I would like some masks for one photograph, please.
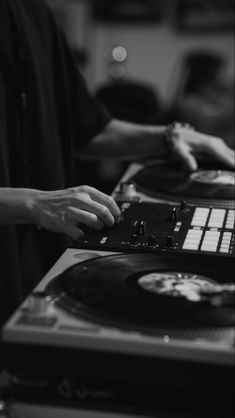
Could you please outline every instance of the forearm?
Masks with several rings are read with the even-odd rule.
[[[85,225],[90,228],[100,230],[105,226],[110,227],[120,220],[120,210],[113,198],[101,192],[94,188],[84,185],[60,190],[48,191],[44,191],[32,189],[14,188],[0,188],[0,225],[24,223],[32,223],[51,231],[68,234],[71,238],[77,239],[84,231],[78,227],[80,224]]]
[[[100,134],[95,137],[81,150],[82,154],[85,158],[111,158],[125,161],[138,160],[145,158],[179,158],[188,170],[193,170],[197,169],[197,155],[204,155],[205,157],[219,161],[234,170],[235,168],[235,155],[234,150],[227,146],[223,139],[218,137],[198,132],[187,124],[181,123],[176,123],[166,126],[161,126],[141,125],[117,120],[113,119]]]
[[[113,119],[100,134],[95,137],[81,150],[83,156],[91,158],[112,158],[122,160],[135,160],[147,157],[161,157],[166,155],[166,147],[164,139],[164,134],[167,127],[161,126],[142,125]]]
[[[33,205],[33,199],[38,192],[37,190],[28,189],[22,188],[0,188],[0,225],[12,224],[25,223],[32,223],[34,222],[32,209]]]

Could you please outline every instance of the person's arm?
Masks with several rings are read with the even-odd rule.
[[[142,125],[113,119],[108,124],[103,131],[89,142],[82,150],[82,155],[97,158],[101,158],[110,157],[122,160],[133,160],[147,157],[154,158],[168,158],[170,152],[170,156],[178,156],[186,166],[191,170],[196,170],[197,164],[195,154],[201,154],[219,161],[225,164],[229,169],[235,169],[235,160],[234,151],[226,145],[226,143],[220,138],[198,132],[192,129],[179,124],[172,127],[169,132],[169,127],[161,126]]]
[[[89,186],[79,186],[77,187],[53,191],[44,191],[32,189],[18,188],[0,188],[0,225],[30,223],[35,224],[41,227],[55,232],[59,232],[67,234],[73,239],[77,239],[83,232],[79,227],[80,223],[97,230],[101,230],[105,226],[111,226],[120,219],[120,211],[114,200],[109,196]]]

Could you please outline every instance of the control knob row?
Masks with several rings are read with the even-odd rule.
[[[156,233],[152,233],[149,237],[147,243],[149,247],[154,247],[157,245],[158,241],[158,237]],[[174,245],[174,238],[172,235],[168,235],[165,239],[165,244],[164,246],[168,248],[172,248]],[[140,234],[134,233],[133,233],[130,238],[129,242],[131,245],[135,245],[138,243],[139,235]]]

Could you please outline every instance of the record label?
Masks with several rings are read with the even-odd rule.
[[[138,279],[138,284],[144,289],[152,293],[160,295],[168,295],[174,297],[183,297],[188,300],[193,302],[194,301],[196,302],[202,300],[201,295],[203,290],[208,288],[213,289],[216,284],[217,283],[208,278],[200,275],[188,273],[174,272],[155,272],[144,275]]]

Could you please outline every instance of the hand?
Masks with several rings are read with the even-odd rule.
[[[84,233],[78,225],[81,223],[96,230],[100,230],[105,226],[110,227],[120,220],[120,211],[113,198],[101,192],[94,188],[87,186],[77,186],[79,187],[70,188],[62,190],[46,192],[39,191],[35,196],[32,203],[33,217],[33,221],[40,226],[44,228],[52,231],[65,233],[75,240]]]
[[[183,161],[189,170],[196,170],[198,166],[194,153],[201,153],[218,161],[224,164],[229,168],[233,170],[235,169],[235,155],[234,150],[228,147],[224,141],[220,138],[198,132],[189,127],[180,124],[176,124],[171,130],[170,134],[171,148],[172,153]]]

